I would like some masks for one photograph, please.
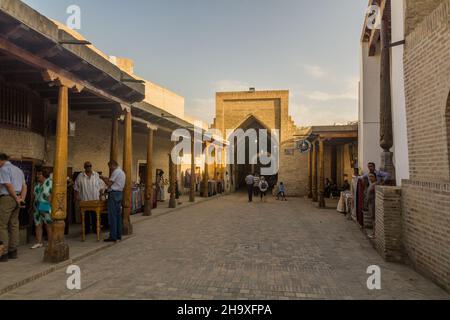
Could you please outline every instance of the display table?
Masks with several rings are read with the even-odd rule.
[[[86,237],[85,232],[85,213],[88,212],[95,212],[96,214],[97,220],[97,224],[96,228],[97,232],[97,241],[100,241],[101,221],[101,214],[103,213],[107,213],[107,202],[98,200],[99,201],[81,201],[80,203],[80,207],[82,223],[82,241],[85,241]]]

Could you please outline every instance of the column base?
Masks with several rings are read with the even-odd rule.
[[[144,209],[143,216],[151,216],[152,214],[152,208],[153,204],[152,201],[145,201],[144,205]]]
[[[176,199],[170,199],[169,202],[169,208],[176,208],[177,204],[177,203]]]
[[[383,151],[381,154],[380,170],[389,173],[389,184],[395,185],[396,175],[395,169],[393,161],[393,153],[389,151]]]
[[[326,206],[325,200],[323,196],[320,196],[319,199],[319,208],[325,208]]]
[[[62,219],[61,221],[54,221],[52,225],[52,239],[50,239],[48,246],[45,251],[44,256],[44,262],[57,263],[65,261],[69,259],[69,247],[65,241],[64,234],[65,227],[65,223]]]
[[[123,228],[123,235],[127,235],[125,236],[132,235],[133,233],[133,227],[131,223],[132,222],[127,222],[125,223],[124,221]]]

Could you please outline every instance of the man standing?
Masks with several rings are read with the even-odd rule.
[[[75,201],[96,201],[100,199],[100,195],[102,191],[106,189],[106,185],[100,178],[99,174],[93,170],[91,162],[87,161],[84,165],[85,171],[79,174],[74,184],[75,196]],[[92,227],[92,232],[96,234],[97,217],[95,212],[85,212],[85,234],[89,234]]]
[[[254,177],[251,173],[246,176],[245,181],[247,185],[248,193],[249,202],[252,202],[253,197],[254,181]]]
[[[9,259],[17,259],[17,248],[19,244],[19,214],[20,208],[25,207],[24,199],[26,198],[27,188],[24,174],[21,169],[18,168],[8,161],[8,157],[6,154],[0,153],[0,242],[3,242],[5,249],[9,252],[1,254],[0,262],[5,262]]]
[[[369,179],[369,174],[375,174],[376,178],[378,184],[384,185],[388,180],[390,177],[389,178],[389,173],[379,170],[376,170],[376,166],[375,163],[371,162],[369,162],[368,165],[369,172],[364,175],[363,178],[365,178]]]
[[[121,240],[122,234],[122,223],[121,204],[123,197],[123,190],[125,186],[126,175],[115,160],[111,160],[108,164],[111,174],[109,178],[101,177],[105,183],[108,189],[108,215],[110,227],[110,234],[109,238],[104,240],[106,242],[115,242]]]

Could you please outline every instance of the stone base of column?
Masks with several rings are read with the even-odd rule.
[[[176,208],[177,204],[177,203],[176,199],[172,199],[172,197],[169,201],[169,208]]]
[[[323,194],[320,194],[319,197],[319,208],[325,208],[326,206],[325,199]]]
[[[195,196],[191,194],[189,200],[189,202],[195,202]]]
[[[319,200],[317,193],[314,193],[313,191],[312,200],[314,202],[318,202]]]
[[[309,199],[312,199],[313,198],[313,194],[311,193],[309,193],[308,196]]]
[[[131,223],[132,222],[126,221],[128,222],[124,222],[123,227],[123,235],[132,235],[133,233],[133,227]]]
[[[151,200],[146,200],[144,204],[144,209],[143,216],[151,216],[152,214],[152,208],[153,204]]]
[[[383,151],[381,154],[380,170],[389,173],[389,181],[387,184],[391,185],[395,185],[396,183],[396,176],[395,169],[393,161],[393,153],[388,151]]]
[[[68,260],[69,258],[69,247],[65,241],[64,237],[65,223],[63,220],[58,220],[53,222],[52,227],[52,239],[50,239],[48,246],[45,251],[44,256],[44,262],[57,263]]]

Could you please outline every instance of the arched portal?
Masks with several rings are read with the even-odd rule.
[[[238,190],[245,187],[245,178],[249,173],[261,175],[262,171],[261,169],[265,167],[270,167],[270,164],[262,163],[261,156],[270,157],[273,143],[270,129],[261,121],[253,115],[249,115],[239,126],[235,128],[234,132],[241,131],[241,135],[237,134],[231,141],[231,137],[227,137],[234,146],[234,156],[232,168],[232,172],[235,183],[235,189]],[[276,184],[278,176],[276,175],[267,175],[265,176],[271,186]],[[267,132],[267,136],[265,137],[263,132],[260,130],[264,130]]]

